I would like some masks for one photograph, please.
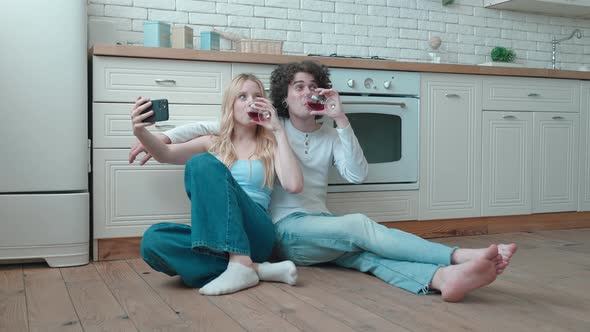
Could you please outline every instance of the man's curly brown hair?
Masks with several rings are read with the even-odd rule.
[[[311,74],[320,88],[331,88],[331,82],[329,78],[329,68],[314,61],[306,60],[301,62],[296,62],[280,65],[271,73],[270,82],[271,91],[270,92],[273,105],[277,111],[278,116],[288,118],[289,116],[288,107],[285,101],[288,95],[289,84],[293,82],[296,73],[303,72]]]

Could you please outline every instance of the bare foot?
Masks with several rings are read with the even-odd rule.
[[[491,261],[484,258],[478,258],[468,262],[450,266],[439,268],[435,274],[431,283],[431,287],[441,291],[443,300],[449,302],[457,302],[462,301],[467,294],[474,290],[485,286],[493,282],[496,278],[496,265]]]
[[[484,258],[493,262],[496,266],[497,274],[501,274],[509,264],[510,258],[517,250],[517,245],[513,243],[509,244],[490,245],[488,248],[471,249],[465,248],[460,248],[454,251],[451,260],[452,264],[459,264],[480,258]]]
[[[515,243],[512,243],[508,244],[499,244],[498,247],[498,252],[501,257],[502,262],[500,270],[497,274],[501,274],[504,270],[509,264],[511,256],[516,252],[518,248],[516,244]]]

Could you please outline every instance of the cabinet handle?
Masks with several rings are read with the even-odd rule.
[[[445,94],[445,97],[450,98],[458,98],[461,97],[457,94]]]
[[[172,129],[176,127],[175,125],[169,124],[157,124],[154,126],[158,129]]]
[[[552,119],[555,120],[562,120],[565,118],[562,116],[553,116]]]
[[[158,84],[165,84],[167,83],[175,85],[176,83],[176,81],[172,79],[155,79],[155,82]]]
[[[356,105],[377,105],[394,106],[398,106],[401,108],[406,108],[406,103],[402,102],[390,102],[382,101],[384,102],[378,101],[345,101],[347,102],[343,102],[343,104],[351,105],[355,104]]]
[[[538,93],[529,93],[528,96],[531,97],[538,97],[541,95]]]
[[[503,115],[502,118],[505,119],[517,119],[517,117],[513,115]]]

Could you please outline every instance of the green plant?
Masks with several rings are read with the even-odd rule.
[[[453,0],[442,0],[442,5],[445,6],[453,3],[455,1]]]
[[[491,57],[493,61],[504,62],[512,62],[516,56],[516,54],[513,50],[505,48],[506,47],[494,47],[491,52]]]

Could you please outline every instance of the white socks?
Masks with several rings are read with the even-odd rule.
[[[284,261],[277,263],[262,263],[258,265],[258,275],[260,280],[281,282],[286,283],[290,285],[295,285],[298,277],[296,268],[293,262],[289,261]]]
[[[259,277],[255,270],[239,263],[232,263],[230,262],[224,272],[215,279],[211,281],[201,288],[200,288],[199,293],[205,295],[219,295],[232,293],[257,285],[259,282]]]
[[[280,282],[286,283],[290,285],[295,285],[297,280],[297,270],[293,262],[289,261],[285,261],[277,263],[264,263],[258,264],[258,273],[252,268],[239,263],[228,263],[227,269],[215,279],[200,288],[199,293],[203,295],[218,295],[229,294],[257,285],[260,280]]]

